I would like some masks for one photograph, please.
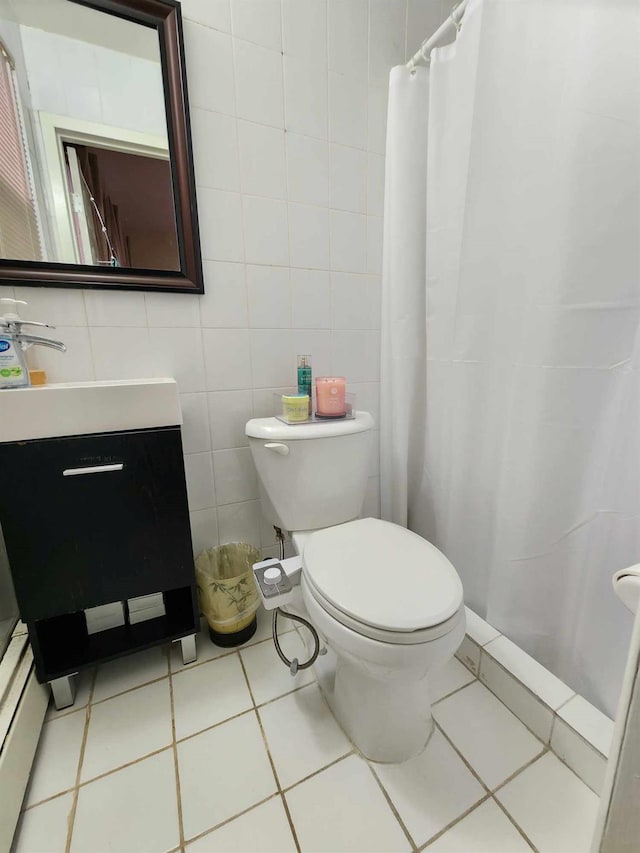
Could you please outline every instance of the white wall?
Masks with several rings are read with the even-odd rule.
[[[19,26],[27,71],[32,109],[166,137],[166,125],[161,68],[159,61],[155,62],[65,36],[26,26]]]
[[[185,422],[184,435],[191,515],[195,550],[219,542],[241,540],[268,547],[275,545],[271,529],[261,520],[255,473],[242,428],[248,417],[270,415],[271,389],[295,385],[296,354],[312,353],[314,374],[343,373],[358,396],[358,405],[377,415],[379,407],[379,314],[386,96],[388,69],[414,50],[450,10],[436,0],[401,0],[184,0],[183,11],[206,292],[204,296],[17,288],[16,295],[29,301],[28,316],[57,323],[57,333],[70,349],[65,356],[42,348],[37,357],[52,381],[174,375],[179,381]],[[366,513],[379,514],[377,452],[371,464]]]

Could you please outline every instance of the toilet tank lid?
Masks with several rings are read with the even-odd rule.
[[[364,432],[373,429],[373,417],[366,411],[357,411],[354,418],[331,420],[289,425],[274,417],[250,419],[246,424],[245,433],[248,437],[270,440],[297,440],[327,438]]]
[[[461,606],[463,599],[462,585],[456,570],[443,553],[429,542],[413,532],[392,523],[372,518],[366,518],[312,533],[304,547],[303,556],[303,570],[317,591],[335,607],[352,618],[367,625],[394,632],[411,632],[433,627],[449,619]]]

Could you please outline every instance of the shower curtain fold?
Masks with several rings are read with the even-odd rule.
[[[388,125],[383,278],[381,476],[383,516],[417,531],[443,549],[462,576],[467,604],[607,713],[613,715],[632,622],[612,593],[610,578],[613,571],[640,560],[640,175],[638,6],[630,0],[574,3],[569,0],[471,0],[457,42],[433,52],[431,66],[412,78],[404,67],[391,71]]]
[[[385,405],[380,412],[381,434],[385,436],[385,452],[381,454],[381,478],[387,485],[381,492],[381,511],[383,516],[407,526],[410,495],[414,494],[415,460],[422,457],[422,432],[426,373],[426,353],[424,328],[425,288],[415,287],[416,281],[424,281],[425,271],[424,237],[426,226],[426,149],[427,145],[429,70],[421,66],[412,73],[401,65],[391,70],[386,149],[383,278],[394,287],[383,287],[381,347],[385,355],[381,362],[381,383],[383,388],[393,389],[393,399],[401,402],[402,410],[397,410],[394,405]]]

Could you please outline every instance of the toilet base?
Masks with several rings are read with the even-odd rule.
[[[362,666],[341,657],[321,638],[328,652],[316,660],[313,670],[322,692],[336,719],[359,752],[367,759],[379,763],[400,763],[418,755],[424,750],[434,730],[427,677],[417,680],[406,681],[395,679],[390,682],[377,679],[362,670]],[[305,643],[308,653],[312,652],[313,643],[305,634]]]
[[[336,657],[335,686],[331,696],[327,698],[336,718],[352,741],[365,758],[379,763],[400,763],[416,756],[424,750],[434,730],[427,678],[416,681],[404,681],[395,679],[391,682],[376,679],[365,673],[360,666],[354,666],[348,659]]]
[[[388,647],[376,650],[375,663],[362,655],[355,657],[344,649],[345,629],[326,616],[315,601],[304,602],[298,588],[294,601],[285,608],[310,620],[319,633],[321,641],[327,648],[327,654],[318,658],[312,667],[321,689],[337,721],[362,755],[372,761],[382,763],[401,763],[420,754],[426,746],[434,729],[429,691],[430,673],[451,658],[464,636],[465,622],[463,609],[457,627],[444,638],[418,646]],[[407,652],[414,656],[414,666],[402,669],[399,665],[398,654],[406,661]],[[304,632],[305,645],[309,654],[314,647],[309,632]],[[354,638],[360,642],[378,647],[378,643],[363,637]],[[342,648],[335,641],[329,628],[343,640]]]

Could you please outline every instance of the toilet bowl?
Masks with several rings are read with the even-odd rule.
[[[290,427],[272,418],[249,421],[246,430],[260,479],[263,511],[267,518],[290,533],[302,567],[291,576],[295,595],[283,609],[310,620],[328,651],[314,665],[320,686],[339,723],[365,758],[380,762],[402,762],[418,754],[425,746],[433,729],[428,677],[452,657],[464,636],[465,624],[462,584],[453,566],[436,547],[418,535],[395,524],[374,518],[354,519],[363,502],[367,476],[369,437],[372,424],[369,414],[358,412],[352,424],[334,424],[325,432],[321,426]],[[311,476],[316,466],[322,466],[315,479]],[[322,519],[314,528],[313,519]]]
[[[451,658],[464,637],[465,621],[461,582],[449,561],[436,548],[417,535],[394,524],[369,518],[312,533],[302,553],[301,596],[307,616],[335,655],[331,676],[320,681],[334,714],[359,750],[369,759],[381,762],[400,762],[417,754],[425,747],[432,730],[429,675]]]

